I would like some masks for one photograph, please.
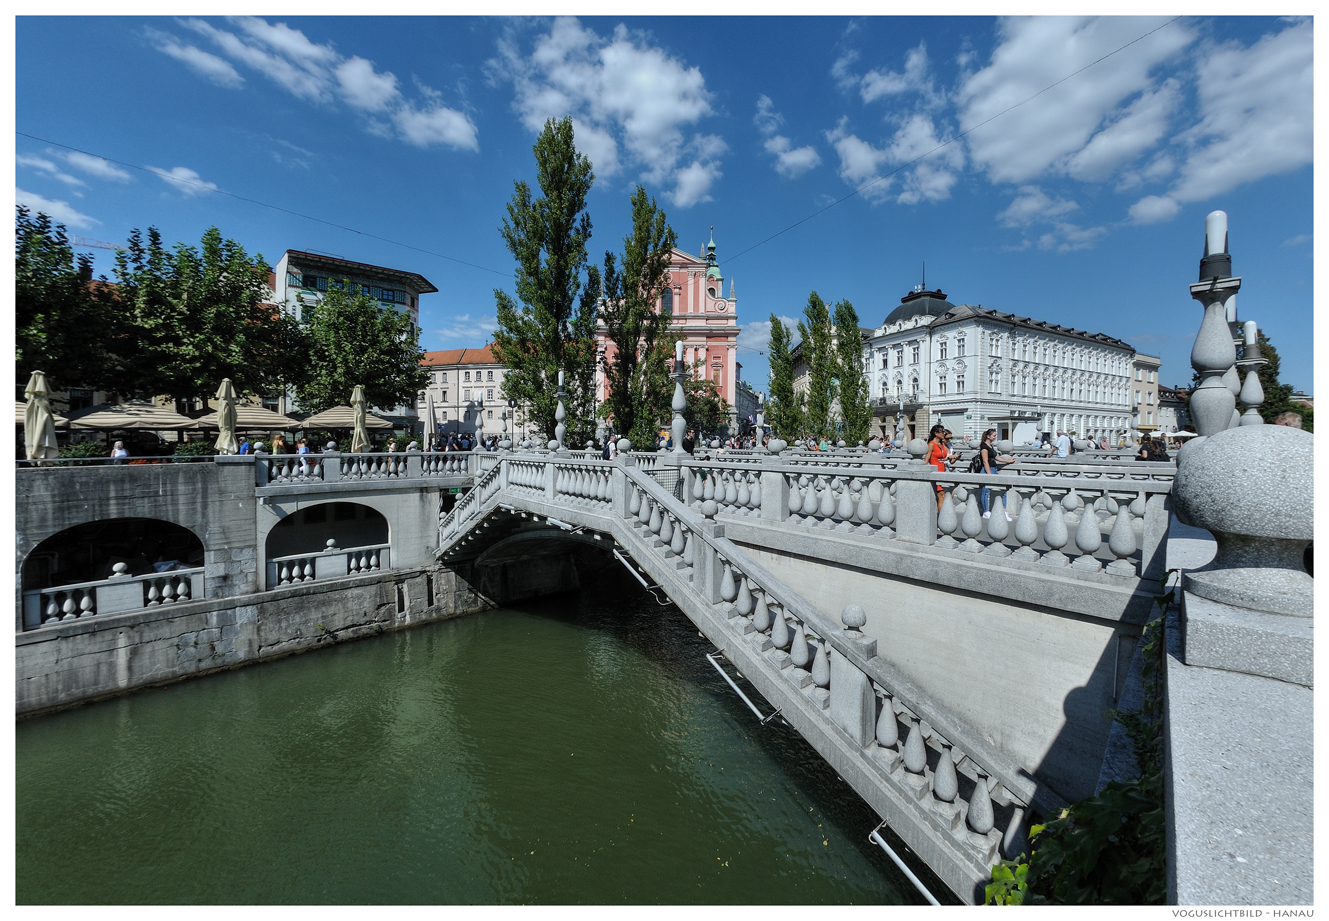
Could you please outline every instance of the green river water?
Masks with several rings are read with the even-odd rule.
[[[609,580],[603,591],[426,625],[19,722],[16,727],[16,899],[21,904],[73,903],[290,904],[914,904],[923,900],[881,850],[866,840],[877,817],[796,733],[777,719],[763,727],[703,658],[712,649],[678,610]],[[924,878],[945,901],[944,888],[928,873]]]

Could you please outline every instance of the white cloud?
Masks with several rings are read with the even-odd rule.
[[[393,73],[377,70],[373,62],[358,56],[345,57],[330,45],[316,43],[295,28],[253,17],[232,18],[230,28],[220,28],[197,18],[182,20],[181,25],[211,40],[225,56],[225,60],[176,41],[173,37],[150,29],[148,33],[160,51],[181,60],[206,77],[227,86],[241,86],[243,79],[230,62],[236,62],[261,72],[292,95],[318,105],[330,105],[340,101],[363,114],[365,130],[382,137],[395,137],[417,146],[443,145],[478,152],[477,127],[466,113],[444,106],[440,92],[415,81],[423,102],[405,98]]]
[[[833,64],[831,74],[839,87],[843,90],[852,90],[858,85],[860,78],[851,69],[859,57],[859,51],[851,50],[842,54]]]
[[[1070,80],[1065,78],[1167,21],[1163,18],[1103,17],[1040,17],[1003,20],[999,26],[1000,41],[987,66],[965,79],[957,94],[961,130],[966,130],[971,160],[997,182],[1025,182],[1047,172],[1069,174],[1072,169],[1082,170],[1086,177],[1124,164],[1124,159],[1138,154],[1143,138],[1156,131],[1172,100],[1167,90],[1155,87],[1152,71],[1193,42],[1193,32],[1181,23],[1174,23],[1125,48],[1103,63]],[[1110,132],[1096,148],[1075,160],[1104,129]]]
[[[481,347],[491,341],[497,326],[496,316],[492,315],[474,317],[468,313],[447,317],[441,326],[431,331],[433,338],[443,343],[441,348],[446,349],[468,347]]]
[[[1039,186],[1027,185],[1020,188],[1018,195],[1008,208],[998,215],[998,219],[1007,227],[1027,226],[1032,223],[1053,220],[1079,208],[1078,203],[1062,198],[1051,199]]]
[[[1297,169],[1312,162],[1313,34],[1311,20],[1301,20],[1276,33],[1266,35],[1248,49],[1233,42],[1205,50],[1198,67],[1197,82],[1201,121],[1181,138],[1191,151],[1168,195],[1182,202],[1204,200],[1260,178]]]
[[[416,146],[425,147],[438,142],[459,149],[479,150],[476,127],[470,119],[460,112],[441,106],[422,111],[409,104],[393,113],[393,121],[404,139]]]
[[[71,151],[60,154],[67,163],[80,171],[99,178],[121,182],[127,182],[131,180],[131,175],[126,171],[117,167],[105,159],[76,151]]]
[[[573,117],[579,148],[591,158],[597,175],[609,177],[625,165],[640,168],[643,181],[676,185],[670,197],[682,207],[706,199],[706,190],[720,174],[713,141],[686,140],[684,129],[711,114],[710,96],[699,68],[689,67],[648,42],[648,38],[619,26],[605,39],[573,18],[563,17],[554,20],[547,34],[537,37],[531,54],[523,56],[512,39],[499,42],[499,57],[490,61],[487,68],[494,79],[512,82],[515,90],[514,107],[527,128],[536,133],[549,118]],[[582,129],[594,134],[593,145],[599,149],[599,160],[582,143]]]
[[[870,201],[879,201],[885,198],[891,185],[889,178],[880,181],[879,167],[890,159],[889,151],[877,149],[869,143],[846,131],[847,119],[842,119],[834,130],[826,132],[827,141],[834,147],[840,158],[839,174],[844,181],[857,189],[862,188],[861,194]],[[867,183],[875,183],[864,188]]]
[[[371,61],[358,57],[353,57],[339,64],[335,71],[339,83],[341,94],[348,104],[360,109],[379,112],[398,102],[401,95],[397,88],[397,79],[392,73],[377,73]]]
[[[1173,198],[1166,196],[1146,196],[1131,206],[1129,210],[1129,216],[1132,222],[1139,224],[1147,224],[1163,222],[1172,219],[1179,211],[1181,206],[1179,202]]]
[[[51,217],[53,221],[72,227],[89,228],[93,225],[102,223],[77,211],[65,201],[48,199],[35,193],[28,192],[16,186],[16,203],[28,207],[31,211],[44,213]]]
[[[822,160],[813,146],[792,148],[789,139],[781,135],[775,135],[767,140],[764,145],[767,152],[776,155],[775,169],[779,174],[788,178],[794,178],[818,166]]]
[[[206,191],[216,191],[218,188],[216,184],[202,179],[198,173],[191,169],[181,166],[174,167],[169,171],[158,167],[148,166],[147,168],[161,177],[164,181],[184,194],[190,196],[198,195]]]
[[[770,337],[771,323],[770,319],[745,321],[740,330],[737,342],[740,348],[744,348],[762,352],[768,351]],[[798,321],[792,317],[780,316],[780,320],[792,332],[796,331]]]
[[[238,88],[244,84],[244,79],[229,62],[195,46],[179,42],[172,36],[150,28],[144,30],[160,52],[184,63],[196,72],[217,85],[233,88]]]
[[[887,152],[891,161],[900,164],[907,164],[921,157],[908,171],[904,178],[904,189],[897,200],[904,204],[914,204],[922,200],[936,201],[948,198],[952,187],[957,180],[957,173],[964,165],[963,149],[958,142],[941,146],[932,118],[917,112],[897,131]]]
[[[1312,239],[1312,236],[1307,234],[1300,234],[1286,240],[1279,246],[1286,247],[1290,247],[1299,245],[1308,242]]]
[[[1175,80],[1169,80],[1157,88],[1146,92],[1124,110],[1116,120],[1095,135],[1086,146],[1066,159],[1065,172],[1073,178],[1085,181],[1102,181],[1111,176],[1121,165],[1135,161],[1144,152],[1154,147],[1167,131],[1170,116],[1180,102],[1180,83]]]
[[[775,133],[784,122],[783,116],[775,110],[772,100],[764,94],[759,96],[754,123],[763,134],[768,135],[763,147],[767,152],[776,156],[775,170],[787,178],[793,178],[819,165],[821,159],[815,148],[808,146],[793,148],[789,138]]]
[[[925,42],[917,46],[906,53],[904,72],[871,70],[860,80],[860,95],[865,104],[885,96],[892,96],[910,92],[922,92],[929,96],[933,95],[932,82],[928,77],[929,65]]]
[[[56,163],[41,157],[29,155],[16,155],[15,160],[17,165],[34,169],[73,187],[86,187],[86,183],[79,178],[63,172]]]
[[[1059,252],[1063,252],[1091,248],[1101,236],[1107,232],[1105,227],[1084,228],[1073,224],[1057,222],[1054,230],[1043,235],[1038,242],[1039,247],[1046,250],[1055,248]]]

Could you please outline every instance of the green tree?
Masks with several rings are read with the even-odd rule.
[[[1259,332],[1259,344],[1261,352],[1267,363],[1259,369],[1258,377],[1264,393],[1264,400],[1259,409],[1260,415],[1267,424],[1272,424],[1278,415],[1284,412],[1296,412],[1302,416],[1302,429],[1313,432],[1313,411],[1311,407],[1292,401],[1291,396],[1294,389],[1291,385],[1282,383],[1280,379],[1280,358],[1276,349],[1264,333]],[[1242,377],[1244,383],[1245,377],[1244,373]]]
[[[48,215],[18,206],[16,222],[15,327],[16,381],[21,388],[36,369],[44,371],[51,386],[59,390],[80,387],[104,388],[110,366],[107,345],[111,331],[105,303],[92,295],[90,284],[92,261],[81,253],[76,258],[63,225],[54,223]]]
[[[803,421],[808,434],[814,437],[829,437],[835,434],[831,411],[836,396],[835,371],[830,313],[826,305],[814,290],[810,294],[804,313],[806,320],[798,323],[803,358],[808,370],[809,388],[807,392]]]
[[[339,285],[334,283],[312,311],[305,333],[308,343],[306,353],[300,357],[308,374],[294,386],[300,407],[314,412],[349,403],[355,385],[363,385],[368,405],[385,409],[414,403],[417,393],[427,385],[430,373],[418,365],[423,355],[418,340],[418,332],[408,315],[385,307],[365,294],[352,291],[352,286],[344,281]]]
[[[863,371],[863,345],[856,312],[850,302],[843,299],[836,303],[834,311],[834,323],[836,330],[835,376],[838,380],[840,417],[843,424],[843,437],[850,446],[867,440],[870,434],[872,411],[868,382]]]
[[[530,419],[552,437],[555,426],[557,374],[564,370],[568,435],[582,444],[594,434],[594,414],[596,301],[602,289],[598,270],[588,263],[586,244],[592,233],[585,202],[594,179],[591,162],[576,150],[571,118],[547,121],[533,148],[541,197],[534,199],[527,182],[517,180],[500,232],[516,263],[516,301],[506,291],[495,289],[498,328],[494,335],[494,353],[507,368],[502,393],[529,407]]]
[[[297,375],[304,362],[294,363],[290,356],[302,354],[304,341],[297,321],[269,301],[267,279],[270,269],[260,254],[251,259],[240,244],[211,227],[204,233],[199,249],[181,242],[168,252],[157,229],[149,227],[146,242],[140,230],[132,230],[126,249],[117,251],[115,269],[117,284],[100,289],[116,321],[111,347],[116,355],[113,389],[122,394],[173,396],[177,398],[211,398],[223,378],[229,378],[240,394],[269,394]]]
[[[602,363],[609,390],[604,411],[617,431],[627,435],[634,444],[647,445],[657,434],[661,414],[660,391],[668,393],[663,406],[668,408],[672,391],[667,375],[672,369],[672,338],[667,335],[672,318],[657,307],[666,282],[676,234],[668,225],[665,214],[639,184],[631,198],[633,222],[631,231],[625,237],[621,266],[613,253],[606,252],[604,261],[603,292],[599,315],[613,349],[607,349]],[[664,356],[656,346],[668,337]],[[664,387],[659,379],[663,370]]]
[[[787,441],[799,437],[802,429],[802,407],[794,389],[793,361],[790,348],[791,331],[776,314],[772,313],[770,319],[771,326],[768,347],[769,366],[770,370],[769,395],[766,406],[766,420],[775,436]]]
[[[684,387],[687,407],[683,413],[689,428],[694,429],[699,438],[716,434],[729,423],[729,407],[715,382],[697,373],[698,369],[703,369],[704,362],[699,360],[694,367],[694,373],[685,380]],[[672,399],[672,385],[670,391]]]

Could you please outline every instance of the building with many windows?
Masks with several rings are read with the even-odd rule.
[[[1131,390],[1132,408],[1138,412],[1135,422],[1136,429],[1143,432],[1151,432],[1162,431],[1162,409],[1159,378],[1160,358],[1143,354],[1136,353],[1133,360]]]
[[[383,308],[396,310],[409,316],[414,330],[419,330],[419,297],[439,290],[425,278],[414,272],[355,262],[324,254],[287,250],[275,267],[272,282],[274,301],[292,315],[304,320],[329,289],[349,285],[353,294],[363,293],[378,301]],[[416,421],[414,406],[374,407],[376,412],[404,426],[413,426]],[[290,395],[283,395],[272,408],[282,412],[299,410]]]
[[[739,333],[734,282],[730,281],[729,296],[724,296],[724,278],[718,264],[713,233],[701,256],[694,256],[676,248],[672,252],[668,279],[655,309],[671,316],[671,331],[684,337],[684,362],[699,378],[711,379],[730,408],[731,430],[737,432],[739,394],[737,390],[740,368],[737,358],[737,341]],[[602,323],[597,333],[597,352],[600,357],[613,357],[617,347],[606,337]],[[597,363],[597,399],[602,403],[608,396],[608,383],[601,363]]]
[[[978,436],[989,427],[1018,444],[1036,441],[1043,428],[1068,431],[1084,437],[1117,439],[1130,425],[1134,348],[1117,338],[967,304],[953,305],[942,291],[916,290],[906,295],[880,326],[864,334],[864,362],[874,405],[874,434],[893,436],[897,414],[903,414],[910,433],[923,438],[933,424],[941,423],[959,436]]]
[[[485,436],[501,434],[504,413],[508,413],[508,432],[521,439],[532,431],[522,407],[510,409],[501,389],[506,369],[492,354],[492,343],[481,348],[467,348],[426,352],[420,365],[430,371],[430,380],[425,390],[419,394],[415,408],[428,440],[429,429],[428,406],[432,397],[434,431],[443,436],[455,433],[474,433],[480,426]]]

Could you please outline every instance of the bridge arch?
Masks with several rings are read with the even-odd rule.
[[[265,559],[322,551],[330,539],[335,540],[338,547],[345,549],[390,543],[391,529],[388,516],[367,502],[322,501],[298,506],[276,519],[261,537]]]
[[[202,539],[191,529],[167,520],[144,517],[123,517],[86,521],[66,528],[45,538],[29,551],[22,564],[22,590],[28,591],[62,585],[98,581],[112,576],[116,563],[123,563],[125,575],[145,575],[170,569],[202,567],[204,563],[205,548]]]

